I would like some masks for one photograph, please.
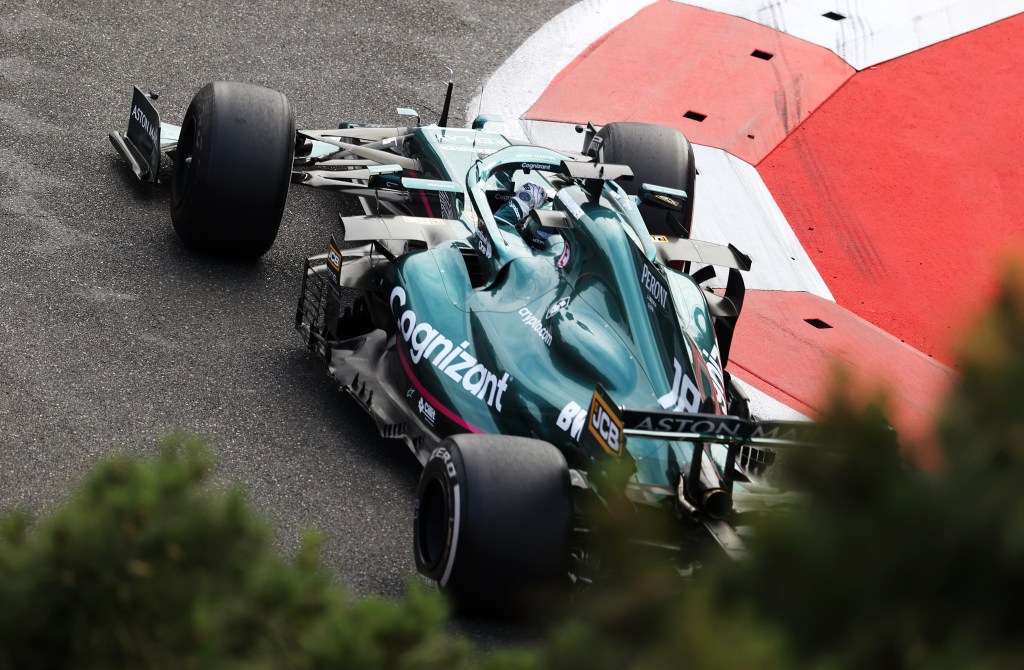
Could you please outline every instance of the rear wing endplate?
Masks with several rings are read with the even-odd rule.
[[[684,238],[674,238],[662,237],[657,240],[656,251],[657,257],[660,262],[670,267],[675,267],[682,262],[694,262],[744,271],[748,271],[752,265],[752,259],[731,244],[725,246],[709,242]]]

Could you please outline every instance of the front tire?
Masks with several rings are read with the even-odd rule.
[[[461,613],[504,614],[536,610],[546,598],[561,591],[568,583],[569,544],[573,518],[571,488],[567,466],[563,454],[550,444],[534,439],[481,435],[456,435],[441,442],[426,464],[419,483],[414,524],[414,551],[418,571],[449,595]]]
[[[202,253],[245,259],[257,258],[270,249],[277,235],[289,187],[295,142],[295,122],[290,103],[283,94],[263,87],[233,82],[213,82],[203,87],[192,100],[183,122],[176,151],[171,193],[171,217],[176,232],[186,245]]]
[[[692,147],[684,134],[677,130],[653,124],[630,122],[617,122],[601,127],[586,151],[600,162],[629,165],[635,174],[632,182],[624,181],[619,184],[631,195],[636,195],[641,184],[648,183],[686,191],[688,197],[681,212],[671,212],[648,205],[640,205],[640,212],[651,234],[688,238],[691,230],[696,172]]]

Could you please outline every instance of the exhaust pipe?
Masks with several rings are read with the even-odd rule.
[[[718,520],[724,519],[728,514],[732,507],[732,502],[730,494],[724,489],[720,488],[713,488],[702,491],[701,498],[701,505],[706,513],[712,518]]]

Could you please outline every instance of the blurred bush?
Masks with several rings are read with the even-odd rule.
[[[33,529],[24,515],[7,516],[0,527],[0,668],[274,668],[355,667],[360,668],[465,667],[468,645],[445,637],[440,629],[448,613],[439,596],[411,581],[407,597],[397,602],[374,598],[356,601],[347,597],[318,565],[319,538],[308,534],[293,562],[285,562],[272,551],[268,526],[250,511],[239,489],[217,494],[202,486],[212,464],[208,453],[196,438],[169,437],[158,460],[145,461],[118,454],[100,463],[72,498]]]

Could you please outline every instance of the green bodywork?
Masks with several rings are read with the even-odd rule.
[[[451,221],[458,239],[397,257],[394,272],[382,273],[382,291],[394,320],[396,353],[401,365],[392,367],[395,397],[440,437],[449,432],[481,432],[537,437],[561,448],[571,467],[586,471],[595,460],[614,457],[579,440],[594,387],[601,384],[615,402],[628,407],[727,413],[722,366],[706,295],[690,276],[656,262],[656,242],[647,233],[635,203],[614,181],[604,181],[596,198],[581,185],[549,178],[571,156],[539,147],[512,146],[499,134],[424,126],[416,129],[413,143],[431,178],[465,184],[465,191],[455,196],[462,222]],[[495,223],[486,192],[528,179],[535,181],[557,195],[544,208],[563,214],[567,225],[558,229],[546,249],[533,250],[513,228]],[[637,467],[636,482],[674,490],[681,470],[691,459],[693,443],[631,438],[625,448]],[[485,279],[474,288],[465,258],[467,245],[475,250]]]

